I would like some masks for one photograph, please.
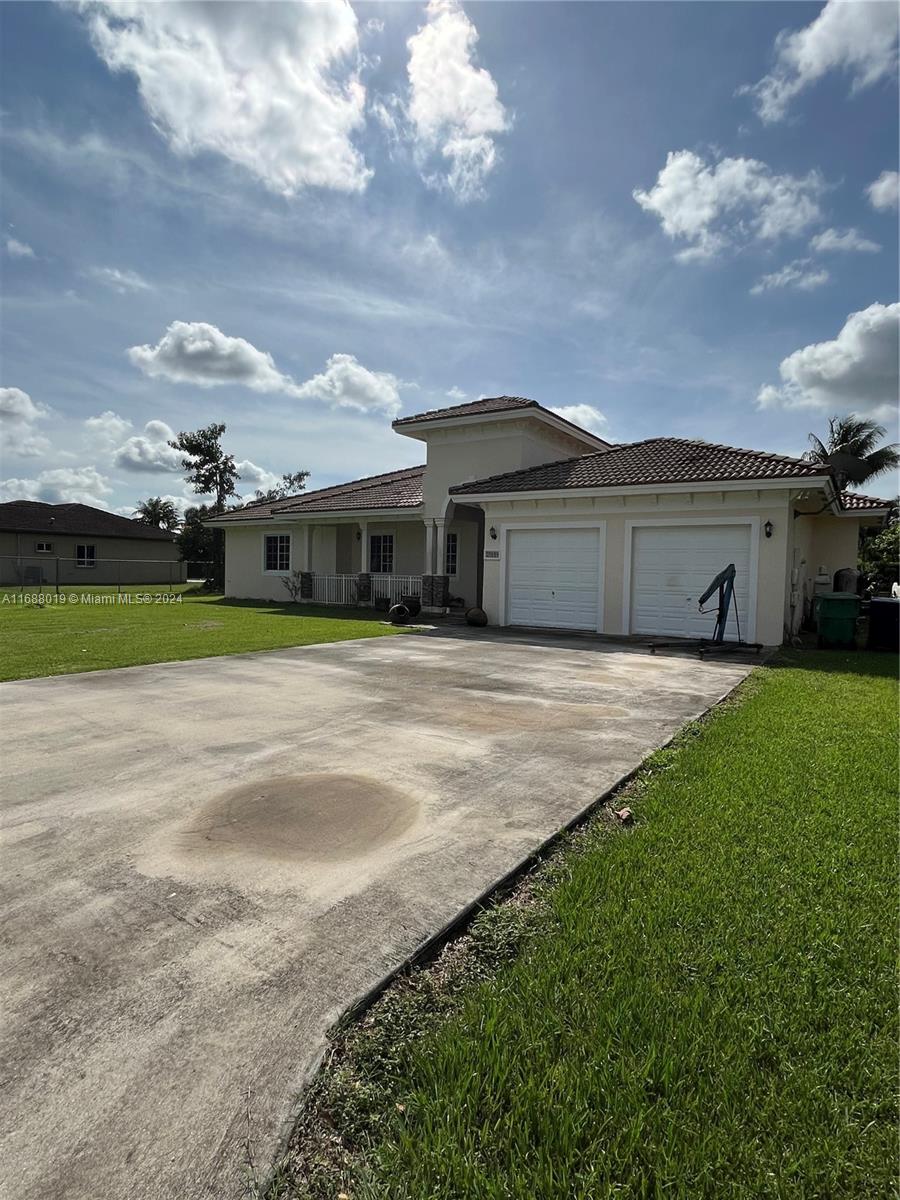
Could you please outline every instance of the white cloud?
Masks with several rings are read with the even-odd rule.
[[[453,386],[445,392],[446,396],[458,403],[462,403],[466,401],[467,395],[464,391],[457,386]]]
[[[808,408],[834,412],[842,409],[882,419],[896,414],[898,387],[898,330],[900,326],[900,303],[884,304],[876,303],[849,316],[835,339],[800,348],[780,363],[781,386],[765,385],[758,394],[757,403],[760,408]]]
[[[840,252],[852,252],[873,253],[881,250],[881,246],[873,241],[864,237],[859,231],[853,228],[842,231],[833,228],[829,228],[813,237],[810,242],[810,248],[817,253]]]
[[[378,18],[372,17],[367,20],[365,26],[366,31],[372,33],[379,33],[383,32],[385,26],[384,21]]]
[[[460,202],[471,200],[483,195],[485,180],[496,164],[497,154],[494,137],[510,128],[510,119],[499,97],[497,85],[490,73],[473,61],[479,34],[457,0],[429,0],[425,22],[407,42],[409,86],[408,116],[413,134],[416,156],[426,184],[448,187]],[[438,167],[436,159],[444,159],[444,167]]]
[[[150,377],[195,384],[204,388],[225,384],[240,384],[259,392],[284,392],[292,381],[277,370],[270,354],[259,350],[243,338],[226,335],[215,326],[208,323],[173,321],[157,344],[132,347],[127,353],[133,364]]]
[[[172,322],[157,345],[134,346],[128,352],[131,361],[148,376],[210,387],[225,384],[237,384],[265,393],[276,393],[302,400],[319,400],[331,406],[394,415],[400,410],[399,380],[389,373],[373,371],[360,364],[352,354],[338,353],[329,357],[324,371],[299,385],[291,376],[279,372],[270,354],[259,350],[243,338],[226,335],[215,326],[204,323],[176,322]]]
[[[730,246],[751,239],[772,242],[784,237],[799,235],[821,218],[818,198],[826,185],[815,171],[803,177],[776,174],[762,161],[744,158],[725,158],[710,166],[693,151],[682,150],[669,153],[654,185],[649,191],[634,189],[634,199],[643,209],[657,216],[667,237],[689,243],[677,256],[682,261],[711,258]]]
[[[872,184],[868,185],[866,192],[872,206],[881,211],[888,211],[893,208],[897,208],[900,197],[900,172],[885,170]]]
[[[10,478],[0,482],[0,500],[33,500],[48,503],[81,503],[104,508],[108,507],[105,498],[112,491],[106,479],[91,466],[76,468],[65,468],[44,471],[34,478]]]
[[[118,445],[131,428],[131,422],[111,410],[106,410],[97,416],[88,418],[83,422],[90,441],[104,450],[109,450]]]
[[[7,254],[13,258],[34,258],[35,254],[33,249],[30,245],[12,237],[8,237],[5,244]]]
[[[830,71],[843,70],[851,76],[853,93],[884,79],[893,78],[896,72],[898,26],[896,5],[882,0],[829,0],[811,24],[798,31],[782,30],[775,40],[775,69],[755,85],[742,87],[739,92],[753,95],[759,116],[768,124],[784,119],[794,98]]]
[[[50,441],[35,432],[35,425],[49,416],[49,410],[33,401],[29,394],[16,387],[1,387],[0,392],[0,441],[4,452],[22,457],[38,457],[49,449]]]
[[[91,276],[121,294],[147,290],[151,290],[151,285],[136,272],[109,267],[94,267],[88,272]]]
[[[606,416],[589,404],[578,404],[551,408],[553,412],[573,423],[596,434],[601,434],[609,422]]]
[[[240,476],[240,484],[242,491],[255,490],[268,490],[281,483],[281,477],[255,464],[249,460],[243,460],[236,463],[236,468]]]
[[[825,284],[830,278],[828,271],[815,265],[808,259],[798,259],[786,265],[778,271],[764,276],[750,289],[751,294],[758,295],[767,291],[786,288],[804,291],[809,291]]]
[[[292,389],[290,393],[302,399],[316,399],[335,407],[355,409],[364,412],[383,413],[393,418],[400,411],[399,381],[393,374],[372,371],[360,364],[353,355],[338,353],[330,357],[323,372],[314,376],[305,383]]]
[[[175,439],[175,432],[165,423],[158,420],[151,420],[145,425],[143,434],[130,437],[114,451],[114,461],[116,466],[126,471],[155,473],[160,472],[179,473],[183,471],[182,462],[183,454],[168,445],[168,441]]]
[[[371,173],[351,139],[364,123],[365,90],[359,78],[357,17],[347,0],[317,3],[198,4],[183,0],[155,3],[150,0],[80,0],[96,51],[111,70],[135,74],[142,100],[156,127],[179,155],[214,152],[247,169],[273,191],[290,196],[308,185],[355,193],[365,188]]]

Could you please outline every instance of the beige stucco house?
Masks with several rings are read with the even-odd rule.
[[[28,587],[63,585],[111,585],[176,583],[185,580],[186,572],[173,533],[103,510],[79,503],[53,504],[22,500],[0,504],[0,584]]]
[[[860,526],[880,522],[889,510],[885,501],[841,493],[829,470],[795,458],[678,438],[655,438],[622,446],[609,443],[528,399],[497,397],[398,419],[393,430],[424,443],[426,465],[395,471],[271,503],[250,505],[209,522],[226,530],[226,595],[285,600],[284,580],[294,571],[302,572],[303,598],[315,603],[355,604],[419,594],[426,610],[482,605],[493,625],[587,630],[610,635],[710,636],[714,618],[698,612],[698,599],[712,578],[730,562],[736,565],[735,599],[727,635],[736,635],[735,608],[744,639],[775,645],[798,627],[817,587],[831,589],[836,571],[856,565]]]

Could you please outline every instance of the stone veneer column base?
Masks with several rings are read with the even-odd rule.
[[[447,607],[449,599],[449,575],[423,575],[422,580],[422,594],[421,599],[423,611],[443,611]]]
[[[360,606],[370,606],[372,599],[372,585],[371,574],[367,572],[357,574],[357,601]]]

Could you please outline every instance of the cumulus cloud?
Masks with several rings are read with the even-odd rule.
[[[898,200],[900,200],[900,172],[885,170],[876,180],[867,187],[866,191],[870,204],[879,211],[886,211],[898,207]]]
[[[407,41],[409,88],[408,112],[417,160],[427,185],[448,187],[457,199],[464,202],[483,196],[485,180],[497,163],[495,136],[509,129],[510,119],[498,93],[497,84],[488,71],[474,62],[479,32],[456,0],[429,0],[424,25]]]
[[[746,158],[725,158],[711,165],[691,150],[671,151],[651,190],[634,189],[633,197],[644,210],[657,216],[668,238],[688,244],[676,256],[682,261],[709,259],[729,247],[749,239],[772,242],[784,237],[797,236],[822,218],[818,200],[826,185],[816,171],[802,177],[774,173],[764,162]]]
[[[446,391],[446,396],[457,403],[462,403],[466,401],[467,395],[464,391],[455,385]]]
[[[0,442],[5,453],[16,455],[20,457],[37,457],[49,450],[50,441],[36,432],[35,426],[50,415],[49,410],[33,401],[29,394],[16,387],[1,387],[0,392]]]
[[[399,381],[394,375],[384,372],[371,371],[360,363],[353,355],[338,353],[328,359],[325,370],[304,383],[292,389],[290,393],[302,399],[316,399],[334,407],[354,409],[358,411],[383,413],[390,417],[396,416],[400,409]]]
[[[282,482],[281,477],[255,464],[249,460],[243,460],[236,463],[236,468],[240,476],[240,483],[244,490],[250,489],[266,491],[275,487]]]
[[[150,290],[152,286],[137,273],[133,271],[109,267],[93,267],[89,272],[90,276],[114,290],[120,294]]]
[[[371,173],[351,138],[364,123],[365,91],[359,76],[358,21],[348,0],[330,2],[197,4],[187,0],[171,0],[164,4],[143,0],[80,0],[96,52],[112,71],[133,73],[150,117],[176,153],[190,155],[212,151],[243,167],[273,191],[289,196],[310,185],[352,193],[365,189]]]
[[[777,271],[763,276],[750,290],[751,294],[758,295],[767,291],[788,288],[804,291],[810,291],[825,284],[830,278],[828,271],[815,265],[808,259],[797,259]]]
[[[225,384],[240,384],[259,392],[284,392],[292,381],[277,370],[270,354],[259,350],[243,338],[226,335],[215,326],[208,323],[173,321],[156,345],[134,346],[127,352],[132,363],[149,376],[210,387]]]
[[[132,347],[128,352],[131,361],[148,376],[209,387],[226,384],[238,384],[262,393],[277,393],[300,400],[317,400],[334,407],[355,409],[359,411],[396,415],[400,407],[399,391],[400,381],[389,373],[369,370],[350,354],[338,353],[329,357],[324,371],[301,384],[278,370],[271,355],[258,349],[243,338],[226,335],[215,326],[198,322],[188,323],[176,321],[171,324],[157,344]]]
[[[834,412],[844,409],[881,419],[896,415],[898,387],[898,332],[900,325],[900,303],[884,304],[876,303],[849,316],[835,339],[802,347],[781,361],[780,368],[781,386],[766,385],[758,392],[757,405],[763,409],[779,407],[815,409]]]
[[[33,249],[30,245],[12,237],[6,239],[5,247],[7,254],[12,258],[35,258],[35,254]]]
[[[758,114],[765,123],[772,123],[784,119],[794,98],[829,72],[836,70],[847,72],[852,80],[851,92],[855,92],[896,75],[898,22],[896,5],[878,0],[830,0],[811,24],[797,31],[782,30],[775,40],[775,68],[756,84],[743,87],[739,92],[753,96]]]
[[[47,503],[80,503],[105,508],[109,507],[105,498],[112,491],[106,479],[91,466],[47,470],[32,478],[10,478],[0,481],[0,500],[32,500]]]
[[[554,407],[551,411],[573,423],[596,434],[601,434],[609,422],[606,416],[589,404],[578,404],[566,406]]]
[[[169,446],[168,441],[175,439],[175,433],[166,423],[159,420],[152,420],[146,423],[142,434],[130,437],[114,451],[114,461],[116,466],[130,472],[147,473],[170,472],[179,474],[182,470],[182,453]]]
[[[131,428],[131,422],[110,409],[105,411],[100,414],[86,419],[84,425],[91,442],[104,450],[108,450],[118,445]]]
[[[833,228],[829,228],[813,237],[810,242],[810,248],[817,253],[842,252],[853,252],[872,253],[880,251],[881,245],[865,237],[857,230],[853,228],[842,231]]]

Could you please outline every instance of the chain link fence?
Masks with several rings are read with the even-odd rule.
[[[167,586],[170,590],[189,579],[188,564],[182,561],[166,559],[116,559],[81,556],[73,557],[40,554],[30,555],[0,556],[0,586],[39,591],[59,591],[66,587],[114,587],[118,590],[137,585]],[[190,564],[201,569],[201,580],[208,565]]]

